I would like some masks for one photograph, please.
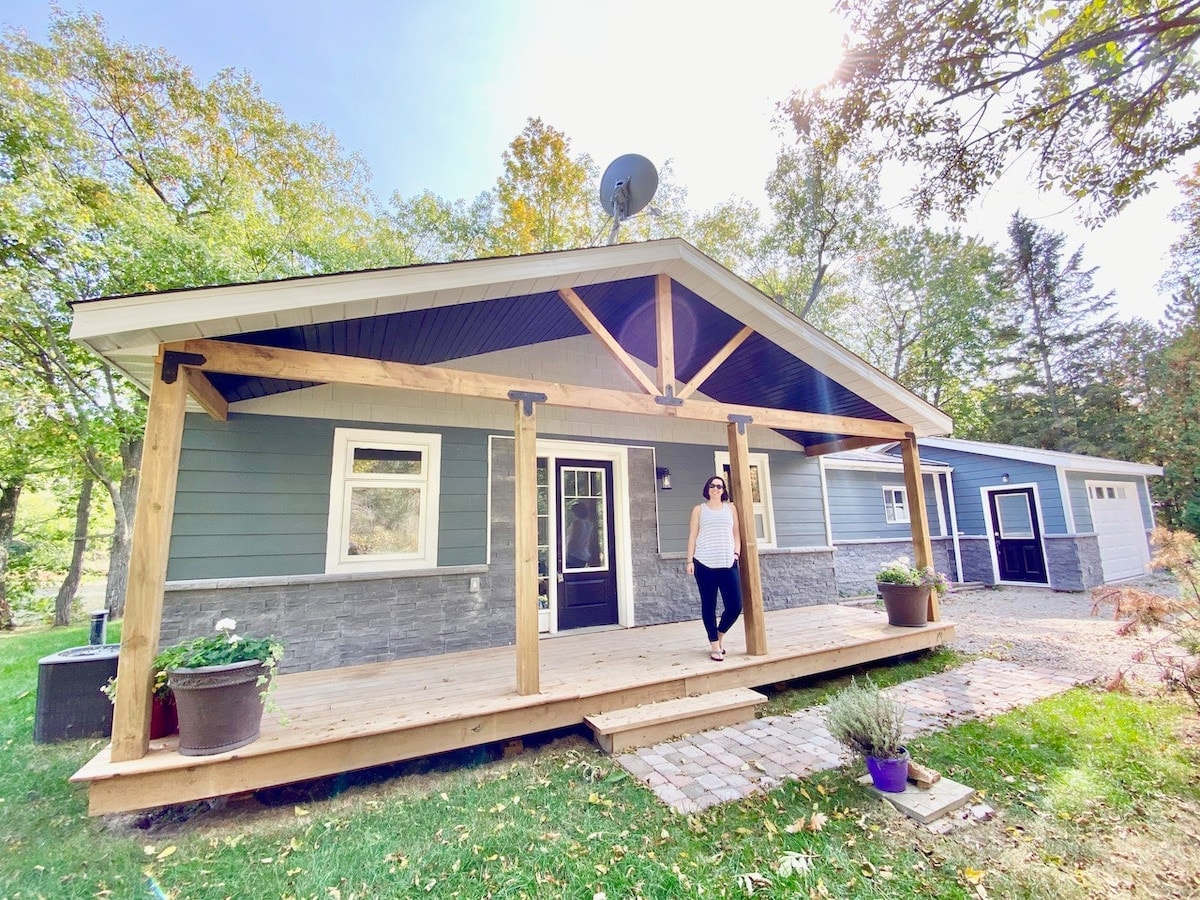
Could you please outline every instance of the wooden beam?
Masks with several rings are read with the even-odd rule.
[[[830,453],[879,445],[884,442],[872,437],[850,437],[807,447],[804,451],[808,457],[815,457]]]
[[[112,760],[121,761],[143,758],[148,748],[152,690],[152,662],[157,653],[187,391],[187,381],[177,373],[172,383],[163,382],[161,353],[152,380],[132,538],[121,646],[118,665],[118,688],[112,727]]]
[[[676,379],[673,334],[673,317],[671,279],[669,275],[659,274],[656,280],[656,325],[658,362],[657,373],[659,394],[665,396],[674,389]]]
[[[187,383],[188,392],[213,419],[220,421],[228,421],[228,403],[212,384],[206,374],[190,367],[184,366],[182,370]]]
[[[727,426],[728,447],[730,458],[730,492],[738,515],[741,543],[739,566],[743,599],[743,613],[747,650],[750,655],[760,656],[768,653],[765,625],[765,616],[753,505],[752,486],[749,463],[747,425],[730,422]]]
[[[648,395],[464,371],[441,367],[416,365],[202,339],[171,344],[171,349],[203,355],[206,360],[195,367],[202,370],[312,382],[366,385],[465,396],[510,402],[510,390],[546,394],[545,404],[552,406],[654,416],[671,416],[690,420],[727,423],[731,414],[751,417],[757,426],[787,430],[870,436],[882,442],[902,439],[912,428],[902,423],[693,400],[676,407],[664,406]]]
[[[901,444],[905,483],[909,509],[911,531],[914,550],[914,563],[918,569],[933,565],[933,557],[919,456],[919,449],[916,437],[911,433]],[[930,591],[928,610],[929,621],[940,621],[939,601],[936,591]]]
[[[515,487],[514,527],[515,531],[516,673],[517,691],[521,696],[540,693],[540,669],[538,631],[538,579],[536,411],[532,402],[520,399],[515,405],[514,483]]]
[[[695,392],[730,355],[750,336],[754,333],[750,326],[745,326],[736,334],[706,363],[677,395],[680,399],[685,399]]]
[[[560,296],[594,336],[598,338],[614,358],[649,395],[654,396],[658,394],[657,388],[644,373],[636,361],[624,350],[616,339],[590,310],[574,290],[570,288],[564,288],[559,291]]]

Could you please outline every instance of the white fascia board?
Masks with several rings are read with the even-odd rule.
[[[465,303],[650,274],[662,270],[663,264],[679,258],[683,240],[672,239],[546,254],[482,259],[381,270],[333,274],[267,282],[209,287],[89,301],[74,305],[71,337],[82,342],[103,336],[124,345],[123,335],[138,335],[137,343],[144,343],[147,332],[161,342],[195,337],[198,329],[204,336],[216,336],[205,324],[221,321],[221,335]],[[227,327],[231,320],[236,321],[236,332]]]
[[[826,469],[886,472],[891,473],[903,470],[903,460],[897,460],[891,464],[882,461],[877,463],[873,462],[852,460],[838,460],[827,455],[820,457]],[[935,473],[952,472],[953,468],[947,464],[922,462],[920,468],[922,473]]]
[[[913,425],[917,436],[946,434],[952,430],[953,422],[950,417],[906,389],[811,325],[785,309],[754,287],[688,244],[682,244],[682,256],[702,279],[698,284],[685,276],[675,279],[721,309],[847,388],[902,421]]]
[[[949,438],[922,438],[921,444],[925,446],[1046,465],[1071,471],[1134,475],[1162,475],[1164,470],[1160,466],[1033,448]]]

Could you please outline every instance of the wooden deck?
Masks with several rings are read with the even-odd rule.
[[[152,742],[150,753],[142,759],[112,764],[108,747],[85,765],[71,780],[89,784],[89,813],[94,815],[134,810],[269,787],[580,724],[585,716],[646,703],[732,688],[767,685],[942,645],[954,637],[954,625],[943,621],[920,628],[892,627],[878,611],[824,604],[766,613],[769,655],[747,656],[740,626],[727,638],[728,659],[711,662],[699,621],[558,636],[540,641],[541,694],[520,697],[515,690],[515,647],[508,647],[279,676],[275,697],[281,715],[266,715],[260,740],[235,751],[206,757],[185,757],[175,752],[175,738]]]

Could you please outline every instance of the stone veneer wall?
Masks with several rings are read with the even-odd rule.
[[[911,562],[914,557],[912,540],[864,541],[835,542],[837,577],[836,588],[840,596],[858,596],[876,593],[877,589],[874,576],[884,564],[900,557],[907,557]],[[947,574],[953,581],[956,577],[952,538],[946,537],[931,538],[934,568],[939,572]]]
[[[1098,536],[1094,534],[1078,534],[1074,535],[1048,535],[1044,537],[1050,586],[1053,590],[1066,591],[1079,591],[1086,590],[1104,583]]]
[[[959,542],[962,558],[963,578],[969,582],[977,582],[987,585],[994,585],[996,580],[993,570],[990,539],[985,536],[960,536]]]

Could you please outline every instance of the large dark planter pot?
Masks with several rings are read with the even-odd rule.
[[[919,627],[928,624],[928,609],[931,587],[927,586],[878,583],[877,586],[882,596],[889,624],[898,626]]]
[[[873,757],[866,757],[867,768],[874,786],[881,791],[893,793],[900,793],[905,790],[910,756],[907,750],[903,748],[903,755],[896,759],[881,759]]]
[[[178,751],[183,755],[211,755],[233,750],[253,742],[259,737],[266,687],[257,683],[264,670],[263,663],[255,659],[239,663],[190,669],[171,669],[168,674],[168,683],[176,699],[180,735]]]

